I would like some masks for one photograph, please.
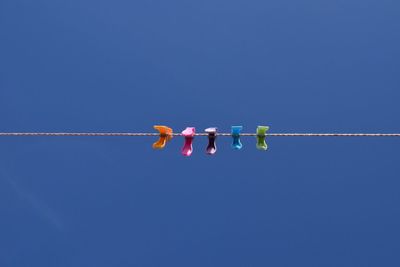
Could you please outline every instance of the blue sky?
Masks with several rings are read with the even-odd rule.
[[[166,124],[178,132],[192,125],[199,131],[215,126],[225,133],[232,125],[244,125],[244,132],[254,132],[257,125],[269,125],[272,132],[399,132],[400,64],[400,2],[385,0],[318,1],[314,0],[255,1],[184,1],[2,0],[0,7],[0,131],[115,131],[150,132],[154,124]],[[230,149],[231,138],[218,138],[218,153],[212,157],[205,155],[206,137],[195,138],[193,157],[185,158],[179,154],[184,138],[174,138],[163,151],[152,151],[153,137],[52,137],[1,137],[0,142],[0,266],[9,266],[271,266],[399,266],[400,232],[399,158],[400,140],[393,138],[268,138],[269,150],[265,152],[255,150],[255,138],[243,138],[244,147],[240,152]]]

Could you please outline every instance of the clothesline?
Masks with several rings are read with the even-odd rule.
[[[193,140],[195,136],[208,136],[208,144],[205,152],[210,155],[214,155],[217,151],[216,140],[217,136],[231,137],[233,141],[231,147],[236,150],[242,149],[243,145],[240,140],[240,137],[247,137],[251,136],[256,137],[256,148],[260,150],[267,150],[268,146],[266,142],[266,137],[351,137],[400,137],[400,133],[267,133],[269,126],[258,126],[255,133],[241,133],[243,126],[231,126],[231,133],[218,133],[217,128],[213,127],[205,129],[204,132],[196,133],[195,127],[188,127],[180,133],[173,133],[173,129],[167,126],[159,125],[154,125],[154,129],[158,131],[158,133],[124,132],[0,132],[0,137],[9,136],[20,137],[25,136],[30,136],[34,137],[43,136],[47,137],[52,136],[61,136],[70,137],[74,136],[89,137],[99,136],[101,137],[124,136],[128,137],[149,136],[158,136],[158,140],[152,145],[154,149],[163,149],[173,136],[184,136],[184,145],[182,149],[182,155],[189,156],[193,153]]]
[[[159,133],[141,133],[119,132],[58,132],[0,132],[0,136],[87,136],[85,137],[94,136],[101,136],[105,137],[120,136],[159,136]],[[400,137],[400,133],[266,133],[265,136],[284,137]],[[257,133],[241,133],[240,136],[257,136]],[[215,135],[222,136],[232,136],[232,133],[218,133]],[[208,136],[208,133],[196,133],[195,136]],[[180,133],[173,133],[170,135],[177,136],[184,136]]]

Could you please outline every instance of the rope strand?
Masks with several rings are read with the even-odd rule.
[[[92,132],[82,132],[78,133],[70,132],[0,132],[0,136],[74,136],[91,137],[95,136],[110,137],[125,136],[129,137],[136,136],[159,136],[159,133],[133,133],[125,132],[127,133],[110,132],[106,133]],[[267,133],[266,136],[281,137],[400,137],[400,133]],[[243,133],[239,136],[257,136],[257,133]],[[231,136],[231,133],[217,133],[218,136]],[[195,136],[208,136],[208,133],[196,133]],[[173,133],[172,136],[182,136],[182,133]]]

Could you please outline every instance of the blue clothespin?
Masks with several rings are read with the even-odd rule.
[[[232,138],[233,138],[232,148],[238,150],[242,149],[243,146],[240,140],[240,134],[243,128],[242,126],[232,126],[231,129]]]

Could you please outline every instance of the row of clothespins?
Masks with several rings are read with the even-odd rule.
[[[159,138],[153,145],[153,149],[162,149],[166,146],[167,142],[171,140],[174,134],[172,128],[166,126],[156,125],[154,127],[159,133]],[[184,144],[182,148],[182,155],[186,156],[190,156],[193,151],[193,141],[196,134],[195,127],[188,127],[180,133],[184,138]],[[217,151],[216,140],[218,134],[216,127],[206,128],[205,132],[208,136],[208,144],[206,148],[206,154],[210,155],[214,155]],[[260,150],[267,150],[266,137],[266,133],[270,128],[267,126],[258,126],[255,135],[257,139],[256,148]],[[231,126],[232,148],[238,150],[242,149],[243,145],[240,139],[241,132],[243,128],[242,126]]]

